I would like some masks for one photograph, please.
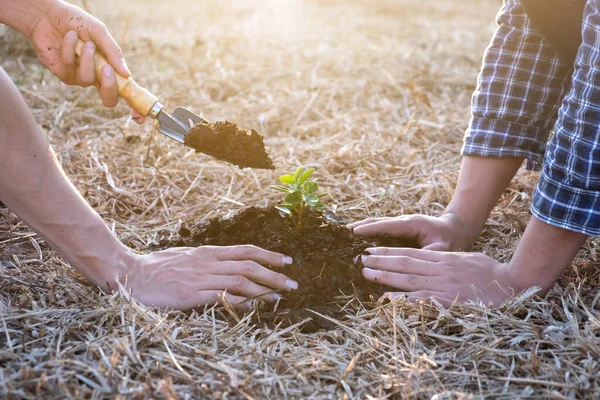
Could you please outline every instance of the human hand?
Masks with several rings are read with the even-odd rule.
[[[25,32],[33,44],[39,59],[53,74],[66,84],[86,87],[96,85],[95,64],[94,56],[97,47],[111,64],[103,67],[98,82],[99,93],[104,106],[111,108],[117,106],[119,99],[115,75],[115,71],[126,78],[131,75],[121,50],[104,25],[101,21],[77,7],[62,1],[51,1],[29,31]],[[141,125],[146,118],[130,106],[130,112],[134,120]],[[75,49],[79,38],[84,42],[78,64]]]
[[[409,301],[421,299],[434,298],[447,308],[454,302],[464,303],[470,300],[481,300],[485,305],[492,303],[497,306],[508,298],[517,294],[520,290],[509,274],[509,265],[501,263],[481,253],[458,253],[431,251],[415,249],[377,247],[366,249],[371,255],[362,255],[362,262],[365,267],[362,271],[363,277],[367,280],[397,288],[397,292],[389,293],[392,297],[407,296]]]
[[[468,250],[472,245],[466,225],[459,215],[452,213],[448,213],[438,217],[422,215],[413,215],[394,217],[370,218],[347,225],[358,235],[366,236],[389,235],[416,241],[421,248],[425,250],[447,251]]]
[[[292,263],[292,259],[286,256],[249,245],[223,247],[211,246],[173,248],[145,255],[136,256],[137,265],[129,272],[125,287],[132,292],[133,297],[145,304],[165,308],[187,310],[198,306],[222,303],[224,297],[235,307],[243,309],[251,308],[254,297],[270,302],[281,296],[273,291],[293,290],[298,288],[298,284],[283,274],[269,270],[260,264],[280,267]]]

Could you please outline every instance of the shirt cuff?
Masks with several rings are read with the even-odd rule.
[[[540,171],[547,142],[539,139],[548,137],[547,129],[498,119],[473,117],[465,134],[463,146],[461,152],[464,155],[495,157],[522,157],[528,160],[527,169]]]
[[[600,236],[600,191],[588,190],[566,185],[549,177],[544,171],[541,175],[533,197],[531,209],[532,214],[541,221],[554,226],[592,236]]]

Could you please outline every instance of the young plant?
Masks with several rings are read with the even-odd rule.
[[[325,205],[319,200],[327,194],[325,193],[316,193],[319,187],[317,182],[309,179],[315,170],[312,168],[305,171],[303,167],[299,167],[293,174],[288,174],[280,176],[280,180],[283,185],[273,185],[270,187],[285,194],[285,198],[283,202],[278,204],[275,208],[279,210],[282,214],[295,218],[298,231],[302,232],[302,220],[307,209],[310,208],[319,211],[325,210]]]

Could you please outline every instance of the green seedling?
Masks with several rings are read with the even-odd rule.
[[[302,219],[306,212],[310,208],[319,211],[325,210],[325,205],[319,200],[327,194],[325,193],[316,193],[319,188],[319,184],[313,180],[309,180],[315,170],[312,168],[305,171],[303,167],[299,167],[293,174],[288,174],[280,176],[280,181],[284,185],[273,185],[270,187],[285,194],[285,198],[283,202],[274,207],[284,215],[294,219],[299,232],[302,232]]]

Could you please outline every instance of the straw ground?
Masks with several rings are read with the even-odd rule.
[[[268,186],[280,172],[301,164],[316,167],[322,184],[329,194],[328,206],[348,218],[419,213],[438,215],[452,195],[460,162],[459,151],[480,58],[494,27],[492,19],[500,4],[495,0],[366,1],[317,0],[128,2],[89,0],[82,4],[105,21],[124,49],[136,79],[161,97],[168,107],[186,105],[209,120],[230,119],[262,131],[279,170],[244,172],[199,155],[128,120],[125,107],[102,109],[94,89],[66,88],[41,67],[25,42],[8,31],[1,36],[0,62],[14,80],[53,145],[67,175],[123,241],[142,252],[162,239],[174,239],[184,221],[198,221],[275,200]],[[600,365],[597,241],[588,242],[574,264],[547,297],[536,300],[531,291],[495,310],[476,304],[444,310],[434,305],[395,303],[367,308],[348,306],[348,316],[332,331],[304,335],[295,327],[270,331],[252,324],[248,315],[234,315],[228,309],[208,308],[186,314],[143,307],[123,294],[103,294],[61,261],[49,246],[4,208],[0,213],[0,396],[11,398],[390,398],[590,398],[599,395]],[[530,196],[538,174],[521,171],[496,207],[476,248],[500,260],[508,260],[527,222]]]

